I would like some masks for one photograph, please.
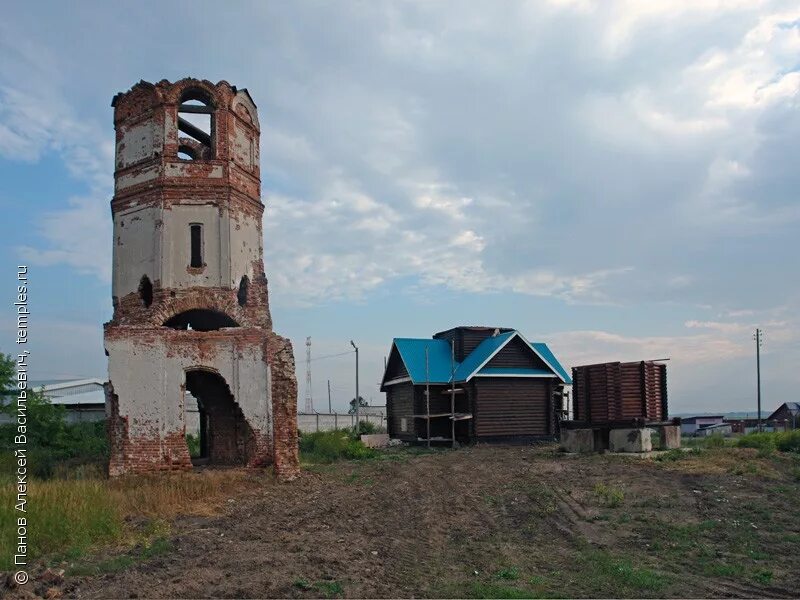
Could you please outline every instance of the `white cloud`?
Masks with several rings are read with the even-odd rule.
[[[267,269],[278,297],[287,304],[358,298],[399,277],[468,292],[505,291],[562,298],[570,302],[628,303],[646,296],[673,298],[676,293],[712,296],[727,271],[693,259],[707,242],[722,245],[731,234],[747,235],[755,222],[763,232],[800,218],[800,208],[787,203],[763,202],[744,186],[765,185],[754,157],[770,143],[759,131],[762,117],[793,102],[796,87],[797,13],[782,2],[553,2],[548,5],[512,4],[502,14],[477,5],[456,15],[440,5],[351,6],[344,10],[264,6],[243,26],[242,40],[251,27],[270,40],[269,53],[253,52],[247,70],[223,50],[211,62],[191,61],[187,68],[206,68],[252,90],[261,109]],[[7,42],[26,69],[0,70],[0,153],[31,161],[55,151],[90,190],[80,198],[65,201],[64,209],[38,218],[40,238],[21,249],[27,258],[46,264],[65,263],[108,279],[108,220],[113,144],[109,112],[88,115],[77,107],[85,82],[58,75],[66,59],[35,31],[5,28]],[[111,95],[120,84],[106,75],[102,56],[85,56],[87,66]],[[133,81],[141,75],[140,62],[120,57],[114,68]],[[95,235],[86,237],[77,223],[91,224]],[[157,56],[144,48],[143,62]],[[354,22],[362,33],[352,36]]]

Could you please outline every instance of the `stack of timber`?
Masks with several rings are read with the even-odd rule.
[[[650,422],[668,420],[666,364],[654,361],[627,362],[615,362],[574,367],[572,371],[573,377],[573,420],[589,423],[605,423],[632,420],[642,420]]]

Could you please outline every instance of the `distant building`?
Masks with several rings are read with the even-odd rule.
[[[105,382],[101,379],[93,378],[91,379],[59,380],[33,380],[29,382],[29,388],[36,391],[41,391],[51,404],[65,406],[65,420],[69,423],[89,422],[100,421],[106,419],[106,407],[104,386]],[[199,431],[199,413],[197,401],[191,394],[186,392],[186,428],[188,433],[197,435]],[[8,415],[0,414],[0,423],[12,422]]]
[[[800,403],[796,402],[785,402],[770,415],[765,419],[775,425],[775,428],[788,429],[795,429],[800,427]]]
[[[91,379],[59,380],[45,380],[29,382],[29,388],[38,391],[42,391],[44,396],[49,400],[51,404],[64,406],[66,415],[66,422],[71,423],[99,421],[105,419],[105,403],[104,380],[93,378]]]
[[[387,397],[387,429],[391,437],[413,442],[450,442],[454,433],[458,441],[485,441],[515,438],[553,438],[558,432],[557,416],[562,414],[562,395],[564,386],[573,382],[545,343],[530,343],[515,329],[489,327],[458,327],[435,334],[432,339],[394,338],[381,386]]]
[[[724,416],[721,415],[717,416],[696,416],[684,418],[681,419],[681,434],[691,436],[698,435],[699,430],[706,428],[710,426],[719,425],[723,424],[724,420]]]
[[[701,437],[706,437],[714,435],[730,436],[733,431],[731,423],[724,422],[717,424],[711,425],[704,427],[698,429],[694,435]]]
[[[746,434],[758,431],[759,420],[756,418],[742,418],[738,419],[725,419],[725,423],[730,424],[731,425],[733,434]],[[765,432],[771,432],[776,430],[775,423],[776,422],[763,419],[761,421],[761,430]]]

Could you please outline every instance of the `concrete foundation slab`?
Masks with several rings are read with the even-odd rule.
[[[666,426],[659,427],[659,450],[665,450],[676,449],[681,447],[681,435],[680,426],[674,425]]]
[[[652,450],[652,445],[651,436],[652,430],[648,428],[633,428],[629,429],[614,429],[610,431],[609,440],[609,448],[611,452],[636,452],[634,453],[649,452]]]
[[[561,431],[561,448],[567,452],[580,453],[593,452],[595,448],[594,445],[594,433],[592,429],[566,429]]]
[[[388,447],[390,438],[388,434],[365,434],[360,436],[361,441],[369,448],[377,448]]]

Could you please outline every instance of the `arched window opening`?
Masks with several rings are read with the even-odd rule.
[[[153,299],[153,286],[151,282],[147,276],[143,275],[140,281],[138,289],[139,296],[142,302],[143,306],[147,307],[151,306]]]
[[[240,325],[228,315],[220,311],[205,309],[192,309],[178,314],[164,322],[163,326],[179,330],[211,331],[231,327],[237,327]]]
[[[196,150],[190,146],[185,144],[179,145],[178,154],[178,158],[182,160],[194,160],[198,159],[198,155]]]
[[[246,275],[241,278],[239,286],[237,296],[239,306],[244,306],[247,304],[249,288],[249,279]]]
[[[185,91],[181,97],[178,109],[179,148],[178,152],[180,157],[183,145],[195,149],[194,153],[190,155],[192,160],[213,158],[214,150],[213,144],[214,134],[214,108],[210,98],[203,90],[190,89]]]
[[[203,237],[202,224],[198,224],[190,224],[190,267],[195,268],[201,268],[204,266],[203,257]]]

